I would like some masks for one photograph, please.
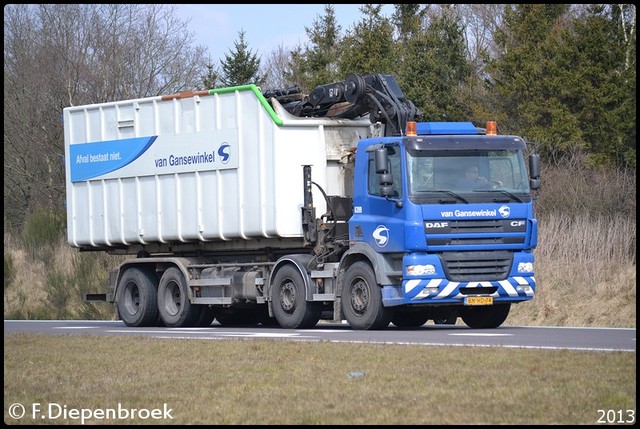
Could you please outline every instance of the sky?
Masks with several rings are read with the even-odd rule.
[[[270,53],[281,45],[285,48],[292,48],[300,42],[303,46],[308,40],[305,27],[312,28],[315,21],[319,21],[324,14],[324,4],[272,4],[268,5],[258,4],[186,4],[176,5],[176,16],[182,20],[191,19],[189,26],[191,31],[195,33],[195,44],[207,46],[213,62],[218,62],[235,49],[234,43],[239,40],[239,31],[244,29],[247,48],[259,57],[266,58]],[[360,4],[333,4],[336,18],[343,34],[361,19]],[[384,5],[383,14],[389,16],[393,5]]]

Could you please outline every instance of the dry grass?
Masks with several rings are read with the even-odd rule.
[[[7,315],[14,314],[16,309],[24,309],[23,315],[35,314],[33,310],[47,307],[48,298],[45,288],[46,277],[41,274],[45,271],[43,262],[29,258],[26,252],[20,248],[15,248],[9,249],[5,248],[5,260],[9,254],[17,271],[15,282],[10,288],[5,282],[4,295],[4,310],[5,320]]]
[[[636,220],[622,219],[612,224],[605,219],[571,219],[558,215],[550,215],[539,221],[539,244],[535,251],[536,265],[537,294],[532,301],[513,306],[506,324],[539,326],[544,325],[573,326],[636,327],[636,275],[635,258]],[[60,243],[53,253],[56,257],[54,264],[48,267],[41,261],[29,257],[28,253],[16,246],[5,249],[5,260],[10,254],[16,276],[9,286],[5,281],[4,300],[4,319],[58,319],[61,313],[65,318],[79,318],[112,319],[114,314],[113,306],[103,303],[82,303],[82,295],[87,292],[102,293],[106,292],[108,268],[118,261],[109,259],[105,255],[76,253],[65,243]],[[66,286],[63,312],[54,313],[51,307],[52,295]],[[81,276],[87,281],[78,280],[74,273],[83,258],[97,258],[89,267],[90,273]],[[53,289],[46,283],[53,278],[64,283]]]
[[[513,325],[537,325],[623,327],[636,327],[636,275],[635,258],[636,220],[622,219],[613,224],[603,219],[584,219],[574,220],[558,215],[550,215],[540,223],[539,243],[536,252],[536,267],[537,293],[533,300],[513,307],[507,323]]]
[[[4,365],[5,423],[15,423],[7,414],[9,405],[18,401],[24,405],[53,403],[70,408],[100,409],[109,408],[163,408],[165,402],[172,411],[173,420],[88,420],[90,424],[162,423],[167,424],[553,424],[597,424],[598,410],[636,410],[636,376],[635,353],[616,352],[534,351],[492,348],[428,347],[423,346],[286,342],[281,340],[187,340],[67,335],[5,334]],[[17,423],[79,423],[70,419],[53,421],[28,416]],[[350,378],[349,372],[364,372],[364,377]]]

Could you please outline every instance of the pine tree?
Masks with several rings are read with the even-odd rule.
[[[209,89],[216,88],[220,79],[219,73],[215,70],[215,66],[209,61],[205,66],[208,72],[202,78],[203,85],[205,89]]]
[[[575,20],[572,31],[566,35],[566,48],[563,62],[570,71],[571,80],[564,82],[565,94],[564,101],[573,108],[582,129],[590,159],[596,164],[608,164],[635,168],[636,157],[635,140],[636,121],[635,58],[635,31],[632,27],[625,33],[625,26],[635,26],[635,19],[630,15],[625,17],[625,8],[632,5],[588,5],[584,16],[580,16]]]
[[[248,49],[248,45],[245,39],[246,32],[242,29],[238,33],[240,38],[234,42],[235,50],[224,56],[225,60],[221,62],[222,72],[220,79],[221,83],[225,86],[235,86],[251,84],[261,85],[265,78],[259,74],[260,64],[260,60],[255,53]]]
[[[519,4],[506,6],[504,23],[495,36],[496,42],[502,55],[489,62],[487,69],[491,76],[489,83],[491,89],[495,94],[501,111],[505,113],[504,129],[522,136],[528,140],[536,141],[543,152],[554,150],[584,147],[584,136],[572,107],[563,101],[563,95],[567,89],[562,83],[573,73],[573,66],[569,66],[559,61],[562,57],[562,36],[567,24],[565,18],[569,6],[564,4]]]
[[[496,41],[503,54],[489,63],[487,70],[491,73],[490,86],[509,121],[507,126],[527,139],[537,142],[542,155],[557,157],[569,152],[584,151],[592,163],[635,167],[635,7],[628,5],[587,5],[572,15],[569,5],[507,5],[503,27],[496,35]]]
[[[442,6],[437,14],[432,14],[425,30],[418,29],[405,36],[401,47],[403,58],[399,81],[407,98],[413,101],[422,112],[425,120],[436,121],[453,121],[470,120],[471,111],[463,90],[471,78],[471,68],[467,60],[467,54],[463,28],[460,18],[452,7]]]
[[[381,15],[382,4],[363,4],[360,9],[363,17],[347,34],[343,39],[341,45],[341,53],[338,63],[338,67],[341,77],[352,73],[365,74],[377,73],[388,74],[394,74],[399,56],[393,38],[393,28],[390,19]]]
[[[421,32],[421,23],[423,18],[428,10],[429,5],[425,5],[424,9],[421,9],[421,4],[394,4],[395,10],[392,16],[392,21],[397,30],[398,36],[398,40],[402,42],[410,39]]]
[[[297,67],[301,81],[299,83],[304,90],[309,91],[319,85],[326,84],[331,82],[343,80],[344,76],[339,75],[337,69],[338,48],[340,40],[340,34],[341,28],[338,24],[335,15],[335,10],[332,5],[325,5],[324,11],[324,15],[314,20],[312,28],[304,27],[311,43],[302,51],[296,57],[299,62]]]

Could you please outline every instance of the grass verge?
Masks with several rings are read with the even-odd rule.
[[[427,424],[597,424],[603,410],[613,410],[627,420],[626,410],[636,411],[636,354],[627,352],[538,351],[491,348],[292,342],[278,340],[188,340],[72,335],[47,336],[38,334],[12,333],[4,336],[4,379],[5,423],[12,424]],[[171,410],[170,417],[157,419],[139,414],[126,419],[98,417],[83,419],[69,417],[77,410],[119,409],[128,410]],[[27,411],[23,418],[14,419],[7,413],[13,403],[21,403]],[[40,413],[33,413],[33,404],[39,404]],[[50,409],[60,417],[45,415]]]

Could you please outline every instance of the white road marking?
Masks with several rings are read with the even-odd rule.
[[[94,329],[97,327],[81,326],[75,326],[73,327],[54,327],[51,329],[70,329],[68,330],[75,329]]]
[[[452,333],[451,336],[473,336],[471,337],[479,336],[490,337],[509,336],[513,336],[513,334],[487,333]]]
[[[282,337],[284,338],[297,337],[301,335],[296,333],[285,334],[287,333],[282,334],[272,333],[229,333],[221,332],[216,335],[225,336],[244,337],[267,338],[273,338]]]

